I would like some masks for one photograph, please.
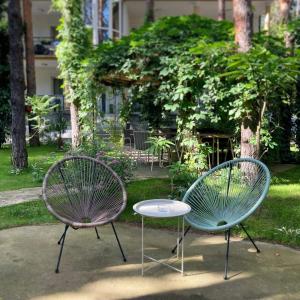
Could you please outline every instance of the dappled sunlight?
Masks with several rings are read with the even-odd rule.
[[[147,295],[179,294],[197,291],[198,294],[203,289],[216,288],[223,285],[222,273],[206,273],[201,276],[183,276],[172,272],[172,274],[161,275],[155,276],[156,275],[140,277],[142,276],[131,276],[119,277],[117,272],[115,273],[114,278],[110,278],[99,280],[86,284],[72,292],[66,292],[49,294],[33,298],[31,300],[74,299],[122,299],[133,299]],[[233,283],[237,286],[245,280],[249,279],[254,275],[250,273],[245,274],[240,274],[238,279],[231,278]],[[181,295],[176,299],[181,299]]]

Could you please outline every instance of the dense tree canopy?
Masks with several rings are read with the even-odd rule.
[[[293,102],[295,97],[295,83],[299,68],[299,58],[297,50],[294,57],[289,56],[282,40],[261,33],[254,36],[252,48],[246,53],[237,53],[233,35],[233,25],[225,20],[220,22],[194,15],[188,16],[163,18],[152,24],[148,24],[118,41],[102,43],[96,51],[92,63],[95,82],[120,86],[130,86],[133,91],[133,100],[152,94],[153,103],[163,107],[163,115],[171,111],[176,112],[178,129],[181,133],[185,131],[191,132],[205,122],[218,123],[225,127],[231,122],[235,124],[235,128],[239,130],[242,119],[250,113],[252,122],[251,126],[256,135],[254,143],[262,143],[268,146],[272,146],[270,134],[268,129],[274,118],[274,111],[279,102]]]

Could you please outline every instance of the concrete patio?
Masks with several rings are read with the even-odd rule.
[[[63,229],[63,225],[32,226],[15,228],[0,231],[0,300],[12,299],[79,300],[138,299],[142,300],[163,299],[203,300],[208,299],[300,299],[299,275],[300,271],[300,252],[289,248],[265,243],[258,243],[262,251],[259,255],[253,252],[249,242],[234,238],[231,244],[230,267],[230,280],[224,282],[223,278],[225,243],[223,236],[202,235],[194,233],[189,234],[185,242],[186,272],[184,277],[170,269],[160,266],[153,267],[142,278],[140,270],[140,245],[140,227],[116,223],[116,227],[128,259],[128,263],[123,263],[110,225],[98,228],[102,239],[97,241],[94,230],[71,230],[67,237],[61,265],[61,273],[55,275],[54,270],[59,248],[57,241]],[[147,252],[157,257],[169,256],[171,247],[174,243],[175,233],[170,231],[147,229],[145,233]]]

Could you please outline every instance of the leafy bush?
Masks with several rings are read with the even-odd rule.
[[[58,159],[55,152],[52,152],[47,156],[33,163],[30,167],[32,178],[34,182],[38,182],[38,183],[42,182],[47,171],[49,167],[50,166],[55,163]]]
[[[133,171],[136,166],[136,163],[126,154],[119,151],[112,150],[114,151],[101,151],[96,155],[96,159],[104,163],[110,167],[115,171],[122,180],[124,182],[128,182],[133,176]]]
[[[133,171],[136,166],[135,162],[126,154],[119,149],[119,147],[112,148],[105,143],[102,139],[98,139],[93,142],[85,142],[81,144],[78,148],[74,150],[70,150],[66,155],[78,155],[91,157],[103,162],[114,170],[124,182],[128,182],[133,176]]]
[[[162,157],[163,152],[169,151],[174,145],[175,144],[167,139],[167,138],[159,136],[157,137],[150,137],[146,143],[150,144],[149,145],[149,148],[147,149],[148,153],[154,156],[158,156],[159,164],[160,167],[163,167],[163,161],[161,155]],[[153,160],[152,162],[151,171],[153,167]]]
[[[276,114],[280,113],[279,104],[293,104],[295,100],[295,86],[300,67],[299,60],[300,51],[295,51],[294,56],[289,56],[289,50],[285,47],[283,39],[263,34],[256,34],[253,40],[253,46],[248,53],[238,53],[233,38],[233,28],[231,23],[224,21],[220,22],[194,15],[189,16],[163,18],[152,24],[148,24],[118,41],[104,43],[99,46],[90,64],[93,70],[95,82],[108,84],[113,81],[115,85],[131,87],[133,96],[130,101],[139,101],[151,93],[152,101],[155,105],[163,107],[162,116],[176,114],[177,129],[180,134],[185,129],[194,134],[196,129],[204,126],[208,127],[212,124],[219,124],[218,128],[229,128],[234,132],[239,132],[242,123],[246,122],[254,133],[257,155],[265,152],[276,145],[270,140],[271,125],[276,119]],[[271,122],[267,117],[272,118]]]

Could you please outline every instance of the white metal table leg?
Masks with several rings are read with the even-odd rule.
[[[142,215],[142,277],[144,274],[144,218]]]
[[[176,240],[177,247],[176,252],[177,256],[177,260],[179,258],[179,254],[180,248],[179,250],[180,246],[180,217],[176,218],[178,219],[177,222],[178,220],[177,225],[177,242]]]
[[[184,275],[184,226],[185,228],[184,221],[184,215],[182,218],[182,239],[181,248],[182,252],[181,255],[182,253],[181,262],[181,267],[182,275]]]

